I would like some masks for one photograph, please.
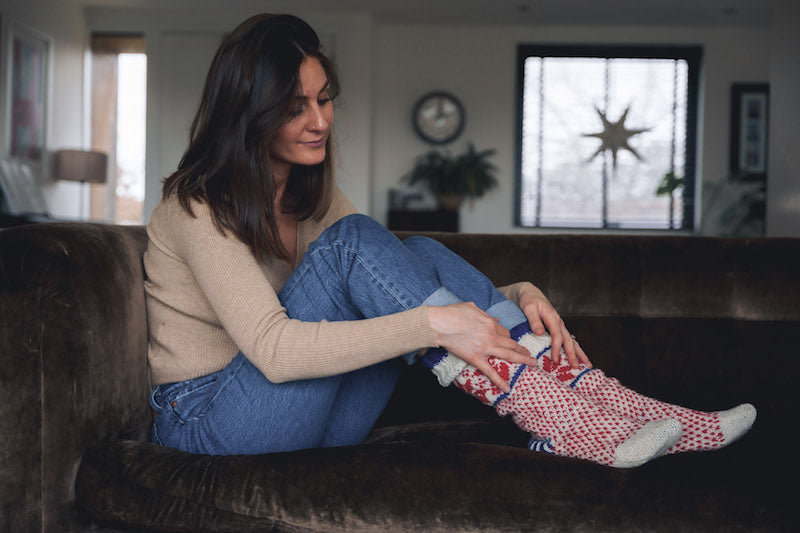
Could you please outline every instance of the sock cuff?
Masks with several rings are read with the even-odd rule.
[[[460,372],[467,366],[466,362],[459,358],[450,354],[442,348],[434,348],[428,350],[425,355],[421,358],[422,363],[426,368],[430,369],[437,378],[438,383],[444,387],[448,387]]]
[[[531,356],[539,360],[546,354],[551,351],[551,338],[548,334],[540,335],[534,335],[528,328],[528,331],[520,336],[517,340],[521,345],[528,349],[531,354]]]
[[[444,359],[433,369],[433,373],[437,376],[437,380],[441,386],[446,387],[450,385],[453,381],[463,370],[468,365],[465,361],[448,353]]]

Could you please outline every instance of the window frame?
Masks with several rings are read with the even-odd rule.
[[[523,225],[521,218],[522,188],[522,163],[524,84],[525,60],[529,57],[631,58],[638,59],[667,59],[686,60],[688,69],[687,76],[686,143],[684,182],[682,189],[683,206],[680,228],[615,228],[610,231],[633,232],[646,230],[657,232],[694,231],[695,223],[697,155],[698,149],[697,136],[698,128],[699,88],[703,47],[698,45],[652,45],[582,44],[578,45],[530,44],[518,44],[517,49],[517,80],[516,84],[517,98],[514,215],[514,226],[518,228],[531,229],[568,229],[557,226],[539,226]],[[572,231],[609,231],[609,228],[584,227],[568,227]]]

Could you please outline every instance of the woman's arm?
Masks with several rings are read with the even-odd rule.
[[[379,318],[345,322],[302,322],[288,317],[267,277],[268,269],[263,270],[246,245],[229,233],[223,236],[215,227],[204,205],[194,204],[196,218],[181,212],[179,206],[174,205],[169,217],[160,228],[167,228],[161,248],[170,248],[173,255],[186,264],[188,274],[185,286],[177,286],[174,290],[193,296],[199,306],[192,312],[205,335],[227,336],[271,381],[278,382],[344,373],[427,347],[436,346],[426,309],[422,307]],[[179,333],[190,340],[195,334],[189,330]]]
[[[185,265],[186,280],[170,284],[179,292],[175,297],[192,296],[194,304],[187,307],[199,329],[195,332],[183,330],[176,334],[196,344],[203,344],[202,339],[216,340],[223,345],[235,345],[273,382],[319,377],[347,372],[425,348],[441,346],[489,374],[502,388],[505,384],[487,365],[488,356],[492,355],[513,361],[531,363],[529,353],[511,340],[507,331],[472,304],[457,304],[440,308],[421,307],[378,318],[341,322],[304,322],[288,318],[275,292],[279,279],[269,281],[274,271],[256,261],[248,247],[229,233],[225,236],[217,230],[205,205],[194,204],[196,217],[189,216],[178,205],[173,205],[168,217],[158,225],[165,232],[152,231],[154,243]],[[225,356],[211,353],[200,345],[191,352],[217,358]]]

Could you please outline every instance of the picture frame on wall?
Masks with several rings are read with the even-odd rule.
[[[52,50],[52,39],[46,35],[17,21],[11,21],[8,34],[7,51],[8,84],[5,93],[6,97],[7,127],[7,157],[24,162],[39,173],[44,173],[47,161],[47,148],[46,144],[49,109],[50,65]]]
[[[752,181],[766,180],[768,164],[769,87],[766,83],[738,83],[731,86],[731,126],[730,149],[730,170],[732,178]]]

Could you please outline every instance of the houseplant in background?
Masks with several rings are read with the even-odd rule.
[[[669,196],[669,225],[670,229],[675,228],[674,219],[674,192],[678,189],[683,187],[685,182],[684,177],[679,177],[671,170],[664,175],[655,193],[658,196]]]
[[[423,184],[435,196],[440,209],[452,211],[457,211],[465,198],[476,199],[498,185],[496,167],[488,160],[497,150],[489,149],[478,151],[470,142],[465,153],[454,156],[446,151],[434,149],[418,157],[412,170],[402,178],[410,185]]]

